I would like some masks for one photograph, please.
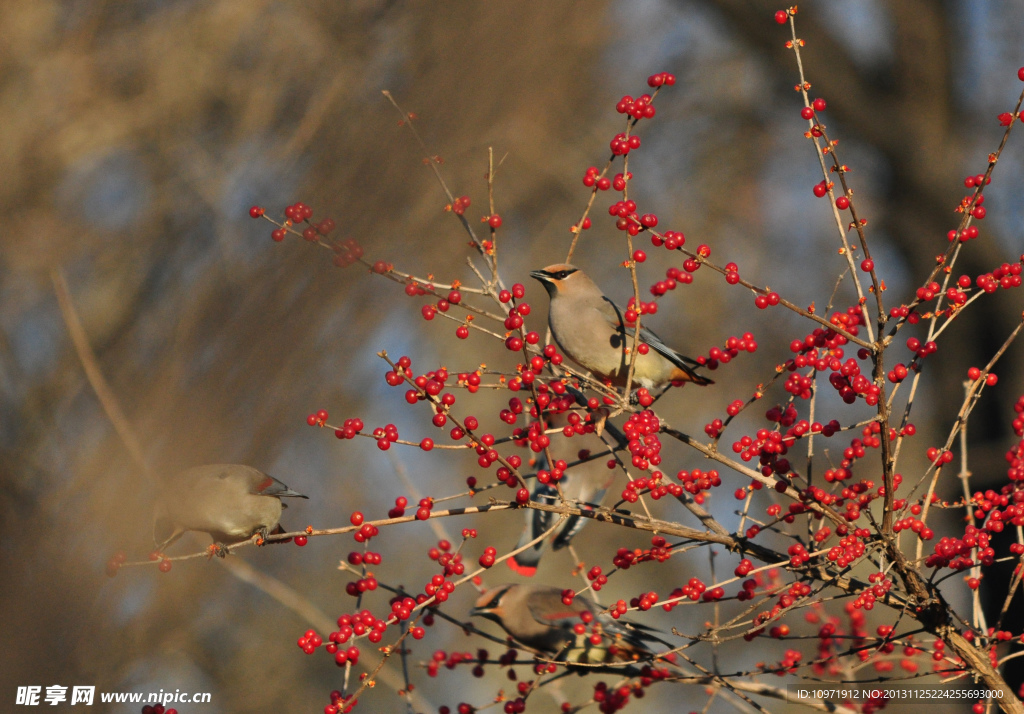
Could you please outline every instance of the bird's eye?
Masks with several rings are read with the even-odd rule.
[[[565,270],[560,270],[555,275],[556,279],[562,280],[568,277],[572,272]]]

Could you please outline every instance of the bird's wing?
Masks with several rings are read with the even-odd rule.
[[[674,647],[659,636],[664,634],[659,630],[624,618],[615,619],[603,614],[600,618],[602,625],[607,632],[621,637],[623,641],[638,650],[649,654],[654,652],[654,645],[660,645],[670,649]]]
[[[552,542],[552,549],[557,551],[569,545],[571,541],[586,524],[589,519],[574,515],[567,518],[564,526],[555,537]]]
[[[623,619],[616,620],[607,615],[596,614],[597,607],[583,596],[577,596],[570,607],[563,604],[560,591],[555,588],[543,588],[530,594],[527,605],[534,619],[545,626],[554,627],[574,636],[570,645],[559,653],[559,659],[574,661],[605,662],[613,659],[627,661],[634,658],[649,658],[658,648],[671,646],[656,635],[658,630]],[[580,614],[583,610],[595,613],[605,634],[610,637],[598,645],[592,644],[586,634],[576,635],[572,629],[581,622]],[[617,645],[617,651],[608,647],[613,643]]]
[[[580,508],[589,508],[588,504],[600,506],[613,479],[614,474],[606,469],[603,463],[588,462],[580,465],[567,473],[567,478],[580,482],[579,491],[576,497]],[[571,541],[590,519],[582,516],[570,515],[553,540],[552,545],[553,550],[559,550],[569,545]]]
[[[559,550],[569,545],[571,541],[582,529],[590,519],[585,517],[573,515],[567,518],[565,524],[556,535],[552,543],[553,550]],[[608,489],[600,489],[593,494],[593,502],[600,505]]]
[[[653,331],[641,325],[639,339],[688,374],[695,383],[702,384],[711,383],[708,379],[696,373],[693,368],[700,366],[698,362],[682,355],[666,345]],[[608,298],[604,297],[604,303],[601,310],[612,326],[621,331],[631,338],[635,335],[635,328],[626,326],[623,316],[624,311]]]
[[[527,599],[527,606],[532,616],[537,622],[547,626],[570,630],[580,621],[580,613],[586,610],[593,610],[585,598],[577,597],[569,607],[563,603],[561,597],[561,591],[556,588],[540,588],[530,594]]]

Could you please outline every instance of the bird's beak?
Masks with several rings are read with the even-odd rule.
[[[480,617],[498,622],[500,619],[494,608],[480,607],[474,607],[470,612],[471,617],[477,616]]]
[[[530,273],[531,277],[543,283],[551,283],[553,282],[551,278],[547,273],[542,270],[535,270]]]
[[[308,496],[295,491],[290,489],[286,489],[274,494],[273,495],[280,498],[289,497],[295,497],[309,500]]]

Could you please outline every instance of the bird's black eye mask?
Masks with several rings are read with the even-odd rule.
[[[576,268],[571,270],[560,270],[554,273],[549,273],[552,277],[558,280],[563,280],[572,274],[576,272]]]
[[[495,593],[495,594],[482,609],[493,609],[498,607],[501,599],[507,592],[508,588],[503,588]]]

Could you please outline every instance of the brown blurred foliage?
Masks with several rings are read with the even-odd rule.
[[[783,142],[813,168],[798,134],[777,137],[770,104],[795,117],[791,60],[769,20],[774,7],[762,2],[655,3],[635,12],[621,4],[537,2],[456,4],[353,1],[67,2],[4,2],[0,31],[0,150],[3,251],[0,267],[0,395],[3,407],[0,509],[3,645],[0,696],[13,698],[17,684],[94,684],[102,691],[188,688],[215,693],[210,711],[297,711],[322,706],[339,675],[325,657],[306,658],[291,644],[307,623],[212,563],[191,562],[164,574],[136,568],[107,581],[102,566],[116,549],[144,557],[150,542],[151,482],[129,455],[89,387],[54,298],[53,277],[64,275],[92,347],[155,476],[205,461],[240,461],[268,470],[317,501],[286,512],[286,525],[338,525],[354,507],[381,509],[404,490],[386,459],[361,444],[342,444],[305,426],[305,414],[323,407],[337,417],[374,415],[382,423],[403,407],[399,396],[382,390],[376,350],[409,351],[424,362],[467,361],[447,332],[422,326],[416,306],[393,285],[332,266],[325,250],[270,243],[268,225],[247,219],[248,206],[258,202],[271,213],[302,199],[377,256],[443,278],[468,279],[465,242],[417,148],[379,92],[386,87],[410,111],[455,191],[473,197],[472,220],[487,213],[484,176],[488,146],[505,159],[495,185],[507,236],[506,277],[523,282],[527,269],[561,259],[586,198],[578,183],[586,166],[604,159],[608,139],[620,126],[610,107],[625,92],[638,93],[648,73],[665,69],[679,74],[678,95],[659,106],[658,153],[639,160],[664,172],[658,213],[704,242],[724,237],[729,251],[768,272],[787,261],[770,255],[757,177]],[[890,4],[895,57],[867,71],[856,65],[811,8],[802,16],[810,73],[830,102],[830,115],[887,167],[870,201],[913,283],[943,247],[973,138],[953,95],[954,24],[939,5],[903,0]],[[316,538],[303,552],[282,545],[239,556],[304,593],[331,617],[352,607],[333,564],[348,551],[348,542]],[[699,317],[686,314],[687,295],[658,318],[661,334],[686,333],[690,345],[724,341],[736,302],[714,286]],[[996,311],[964,328],[965,351],[942,376],[939,394],[952,389],[1016,315]],[[579,261],[624,295],[616,236],[595,229]],[[655,26],[691,23],[719,48],[647,46]],[[444,493],[458,487],[464,466],[440,464],[411,473],[426,493],[446,474]],[[995,239],[969,254],[973,274],[1007,259]],[[672,413],[696,431],[716,405],[679,404]],[[383,538],[379,550],[398,559],[407,538],[431,539],[425,528]],[[1022,379],[1009,371],[993,415],[1004,418]],[[505,516],[500,529],[509,547],[518,535],[519,517]],[[456,631],[437,646],[473,647]],[[807,240],[835,240],[825,229]]]

